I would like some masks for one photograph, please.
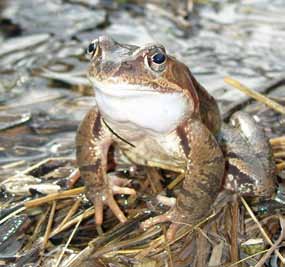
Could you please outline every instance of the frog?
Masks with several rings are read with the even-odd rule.
[[[141,224],[143,229],[165,222],[170,222],[166,237],[172,240],[181,224],[195,225],[209,214],[212,205],[221,191],[225,190],[242,195],[268,197],[272,195],[275,189],[274,174],[274,165],[271,148],[263,130],[249,115],[241,112],[235,114],[227,125],[223,122],[217,102],[196,79],[186,65],[168,53],[163,45],[155,43],[139,46],[117,42],[108,36],[101,36],[91,42],[87,50],[90,60],[88,77],[95,91],[96,104],[86,115],[80,124],[76,136],[76,156],[81,176],[84,180],[87,198],[95,205],[95,222],[99,227],[103,222],[103,207],[108,206],[120,222],[125,223],[127,218],[114,198],[116,194],[136,195],[136,191],[126,184],[126,179],[121,178],[107,172],[108,152],[113,145],[132,163],[136,165],[163,169],[183,174],[184,178],[174,203],[166,213],[148,219]]]

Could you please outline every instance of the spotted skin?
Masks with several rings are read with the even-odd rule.
[[[257,196],[270,197],[274,192],[276,188],[274,176],[275,170],[271,147],[269,141],[264,132],[250,116],[243,112],[238,112],[232,117],[230,125],[223,125],[218,138],[220,145],[224,152],[226,160],[226,168],[227,178],[224,185],[225,189],[238,193],[245,196]]]
[[[152,218],[142,223],[143,229],[167,220],[171,222],[167,235],[171,240],[182,223],[193,225],[206,217],[219,192],[224,188],[234,192],[246,195],[270,195],[274,190],[274,183],[270,179],[274,172],[271,149],[262,131],[247,117],[241,114],[233,118],[231,126],[222,125],[220,113],[216,101],[193,76],[187,66],[166,53],[163,46],[154,44],[146,45],[141,47],[119,43],[106,36],[102,36],[95,40],[90,52],[91,60],[88,75],[95,89],[95,96],[98,107],[91,110],[86,116],[79,127],[76,138],[77,150],[77,159],[81,174],[85,182],[88,198],[95,204],[96,222],[99,226],[103,221],[103,206],[107,205],[122,223],[127,219],[112,196],[117,193],[135,194],[135,190],[123,186],[120,180],[115,179],[116,183],[107,175],[107,156],[110,146],[117,146],[130,161],[136,164],[160,168],[180,172],[185,174],[175,205],[165,214]],[[164,54],[166,60],[158,66],[152,59],[156,53]],[[131,101],[134,97],[138,97],[135,107]],[[175,97],[176,101],[168,101],[168,96]],[[248,123],[252,129],[251,133],[246,130]],[[147,101],[157,99],[154,105]],[[121,100],[125,101],[123,105],[116,105]],[[140,118],[130,116],[132,112]],[[168,119],[163,119],[155,114],[163,116]],[[149,123],[156,119],[155,123]]]

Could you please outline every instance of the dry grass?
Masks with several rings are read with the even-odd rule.
[[[166,240],[165,236],[167,225],[151,228],[146,231],[142,231],[139,226],[140,222],[153,215],[148,211],[144,197],[154,195],[163,190],[173,190],[183,181],[183,174],[161,174],[154,170],[142,170],[140,175],[149,179],[136,179],[139,186],[137,197],[131,197],[122,201],[127,203],[125,210],[129,215],[127,224],[119,224],[110,212],[106,210],[106,221],[104,221],[103,229],[96,229],[93,218],[95,213],[95,208],[86,206],[87,201],[84,196],[85,187],[77,186],[80,176],[79,171],[75,169],[67,182],[68,188],[59,192],[50,194],[26,201],[16,210],[9,214],[1,220],[0,224],[6,222],[18,214],[26,213],[33,217],[33,222],[27,235],[26,254],[38,246],[39,254],[37,259],[41,261],[42,266],[67,266],[71,267],[80,266],[107,266],[112,263],[116,266],[129,266],[130,261],[134,266],[162,267],[167,265],[180,267],[189,265],[197,267],[209,266],[213,267],[250,266],[261,267],[274,253],[278,256],[280,263],[285,264],[285,260],[278,248],[284,238],[284,220],[282,215],[275,216],[269,213],[258,217],[253,210],[252,203],[242,197],[223,193],[215,204],[212,215],[194,226],[185,224],[178,231],[175,239],[170,242]],[[270,139],[276,163],[276,172],[278,173],[285,169],[285,136]],[[266,97],[256,93],[232,79],[227,78],[226,82],[254,97],[279,112],[285,112],[284,107]],[[267,247],[250,255],[242,254],[240,244],[240,240],[252,239],[262,237]],[[45,165],[62,159],[53,158],[44,160],[25,170],[23,174],[28,175]],[[164,182],[167,175],[173,178],[166,186]],[[267,224],[269,221],[274,227],[274,232],[270,231]],[[271,238],[279,233],[279,237],[276,241]],[[69,161],[74,166],[74,161]]]

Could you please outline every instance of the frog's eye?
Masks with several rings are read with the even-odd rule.
[[[96,56],[97,53],[99,49],[98,50],[97,40],[93,41],[92,41],[89,45],[87,49],[87,54],[91,55],[93,58],[94,54]]]
[[[165,68],[167,58],[166,54],[161,51],[159,51],[152,54],[152,55],[147,57],[147,64],[151,69],[152,70],[156,72],[162,72]]]
[[[157,53],[152,56],[152,61],[156,64],[163,64],[166,60],[166,56],[162,53]]]

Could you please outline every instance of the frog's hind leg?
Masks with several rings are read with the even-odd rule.
[[[240,129],[243,136],[250,145],[252,150],[256,156],[261,162],[265,170],[269,176],[273,176],[275,172],[275,166],[273,158],[272,148],[267,137],[263,128],[255,122],[255,120],[248,114],[244,112],[236,112],[231,118],[230,123],[235,127]]]
[[[244,112],[236,112],[231,119],[231,123],[233,127],[227,126],[223,126],[220,141],[227,160],[226,164],[227,172],[227,176],[224,185],[225,189],[236,192],[242,195],[255,196],[271,196],[275,189],[274,173],[275,167],[273,160],[271,148],[269,141],[263,130],[254,120],[254,119]]]

